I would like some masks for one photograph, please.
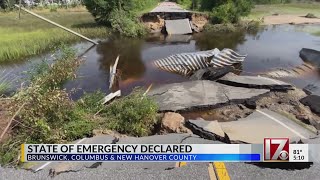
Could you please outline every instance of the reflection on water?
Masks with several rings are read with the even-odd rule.
[[[108,41],[103,43],[97,46],[96,52],[101,56],[98,58],[99,65],[101,70],[108,72],[110,65],[114,63],[118,55],[120,55],[120,60],[118,66],[121,72],[121,77],[124,82],[129,79],[133,79],[137,80],[140,79],[143,75],[146,69],[145,65],[141,59],[141,49],[143,44],[143,40],[121,39],[123,40],[116,39],[118,40]]]
[[[226,48],[230,48],[235,50],[242,54],[248,54],[247,58],[241,66],[241,74],[251,75],[260,73],[276,68],[287,68],[294,67],[303,63],[299,56],[299,51],[304,48],[320,49],[320,37],[313,36],[307,33],[303,32],[303,28],[319,28],[319,25],[298,26],[284,25],[268,26],[256,32],[246,33],[242,32],[230,33],[199,33],[192,36],[152,36],[145,39],[120,39],[116,38],[110,39],[89,50],[85,55],[86,60],[77,73],[79,77],[75,80],[67,83],[65,87],[69,90],[76,88],[78,91],[74,94],[74,98],[78,98],[84,91],[91,92],[100,89],[108,93],[109,79],[109,70],[110,64],[113,64],[117,56],[120,55],[118,68],[121,73],[121,78],[120,87],[124,94],[128,93],[136,86],[147,86],[152,83],[156,85],[167,83],[186,81],[187,78],[174,74],[162,71],[154,67],[152,63],[154,60],[179,53],[207,50],[217,48],[221,49]],[[319,72],[315,72],[309,76],[298,79],[288,79],[288,81],[293,83],[299,87],[302,87],[309,83],[320,80]],[[15,74],[30,67],[30,62],[13,66]],[[81,53],[91,46],[90,43],[81,43],[75,46]],[[13,65],[5,65],[2,68],[6,69]]]

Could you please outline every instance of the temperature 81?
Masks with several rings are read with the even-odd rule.
[[[293,154],[298,154],[298,155],[302,153],[302,150],[293,150]]]

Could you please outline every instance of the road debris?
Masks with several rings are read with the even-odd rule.
[[[211,67],[221,67],[230,66],[241,63],[246,59],[246,55],[241,55],[231,49],[226,48],[221,51],[216,48],[212,50],[204,51],[189,53],[176,54],[162,59],[157,60],[154,62],[155,66],[162,70],[183,75],[186,76],[190,76],[194,72],[200,69]]]
[[[218,107],[224,104],[229,104],[233,102],[244,102],[245,100],[259,96],[269,92],[269,90],[263,89],[252,89],[239,87],[235,87],[229,86],[214,82],[204,80],[202,81],[192,81],[179,83],[167,84],[160,87],[154,89],[147,94],[158,103],[160,111],[184,111],[193,109],[213,107],[211,108]]]

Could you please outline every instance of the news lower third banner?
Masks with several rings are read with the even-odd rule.
[[[101,162],[106,161],[121,162],[125,161],[130,162],[215,162],[256,162],[271,161],[310,162],[309,144],[291,144],[287,147],[280,147],[274,148],[273,143],[277,142],[270,141],[270,144],[265,145],[261,144],[21,144],[21,162],[67,162],[71,161],[76,162],[81,162],[85,161],[92,162]]]

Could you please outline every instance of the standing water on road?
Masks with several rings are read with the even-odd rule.
[[[77,73],[78,79],[68,82],[65,86],[69,91],[76,90],[73,94],[73,98],[77,100],[83,92],[92,92],[100,89],[105,92],[108,92],[109,82],[109,70],[110,64],[113,64],[117,56],[121,55],[118,66],[121,76],[120,88],[124,94],[128,94],[135,86],[147,86],[151,84],[157,85],[167,83],[187,81],[186,77],[159,70],[151,63],[155,60],[179,53],[201,51],[217,48],[221,49],[225,48],[229,48],[233,49],[241,54],[249,54],[241,67],[241,74],[250,75],[255,75],[272,70],[272,69],[283,68],[289,69],[302,64],[303,62],[299,57],[299,51],[303,48],[310,48],[320,50],[320,37],[314,36],[303,31],[312,28],[319,28],[319,25],[276,25],[274,26],[267,26],[257,32],[253,33],[238,32],[225,34],[223,33],[199,33],[192,36],[185,35],[175,36],[155,36],[142,39],[119,39],[107,40],[95,47],[89,50],[85,55],[85,62],[79,69]],[[1,65],[0,71],[11,69],[14,75],[19,77],[22,71],[27,70],[46,56],[41,56],[32,60],[18,64]],[[298,79],[285,79],[298,87],[302,88],[308,84],[320,80],[320,73],[314,72]],[[88,43],[82,43],[75,45],[80,54],[92,45]]]

